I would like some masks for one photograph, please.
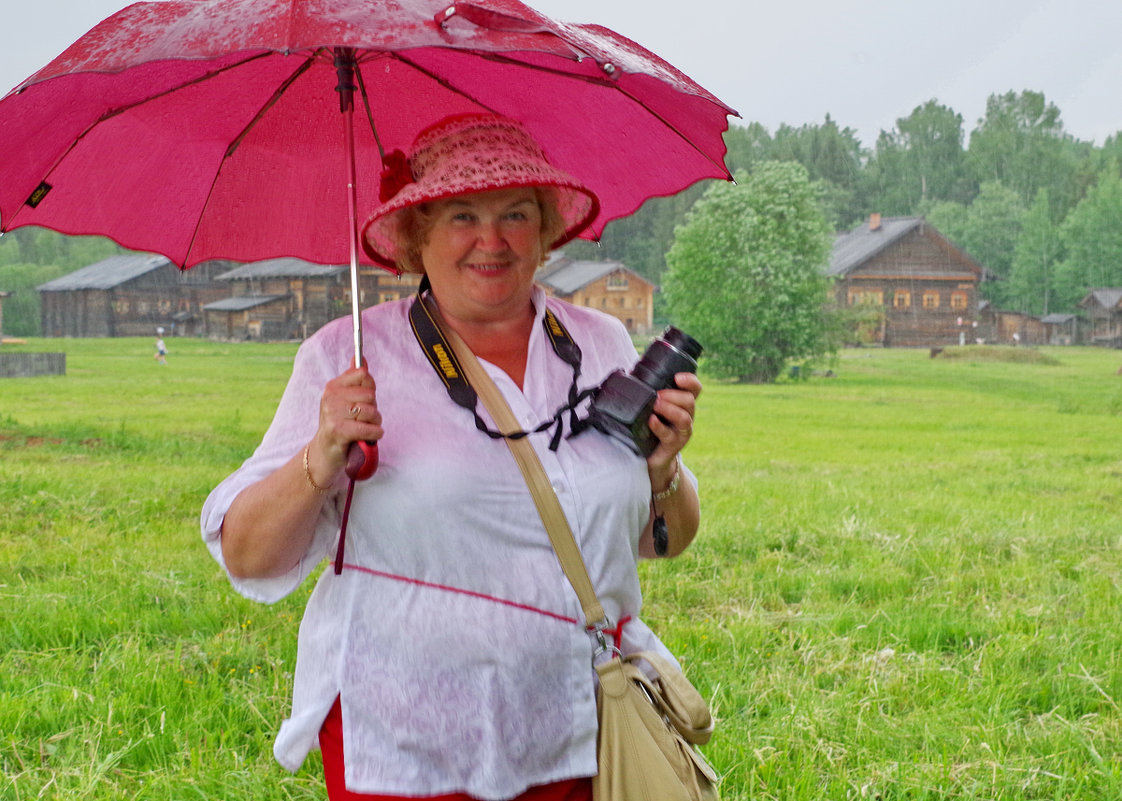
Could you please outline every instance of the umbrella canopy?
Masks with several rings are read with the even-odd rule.
[[[288,255],[331,265],[353,260],[350,202],[364,215],[376,206],[383,153],[408,147],[421,129],[449,114],[487,110],[519,119],[534,135],[553,164],[575,176],[599,196],[602,210],[584,236],[595,239],[610,220],[632,213],[649,197],[671,195],[704,178],[728,178],[723,137],[731,109],[659,57],[603,27],[555,22],[515,0],[478,0],[450,5],[448,0],[174,0],[136,3],[101,23],[0,101],[0,232],[35,224],[70,234],[102,234],[131,249],[162,253],[184,268],[215,257],[246,262]],[[340,54],[354,53],[353,164],[346,158],[335,61]],[[359,176],[349,202],[347,188],[351,169]]]

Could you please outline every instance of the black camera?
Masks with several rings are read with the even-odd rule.
[[[612,372],[593,394],[587,423],[599,431],[622,441],[642,456],[649,456],[659,443],[647,424],[659,390],[675,387],[674,376],[681,372],[696,373],[698,358],[702,352],[702,345],[678,329],[670,326],[650,345],[629,375],[620,370]]]

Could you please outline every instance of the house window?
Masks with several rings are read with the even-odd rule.
[[[904,290],[896,290],[893,299],[893,306],[896,308],[910,308],[911,304],[911,295],[910,291]]]
[[[621,272],[617,272],[609,275],[606,280],[606,286],[608,290],[627,290],[629,285],[628,279],[627,275]]]
[[[850,290],[848,294],[849,302],[850,306],[865,305],[883,305],[883,291],[868,291]]]
[[[968,296],[966,292],[955,291],[951,295],[951,308],[958,310],[966,309],[968,305]]]
[[[923,308],[928,309],[934,309],[939,307],[940,303],[940,296],[938,292],[933,290],[924,291],[923,298]]]

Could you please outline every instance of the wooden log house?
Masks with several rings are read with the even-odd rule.
[[[618,261],[590,261],[572,260],[559,251],[551,254],[536,277],[547,294],[577,305],[597,309],[619,319],[631,334],[647,335],[653,332],[653,297],[656,286]]]
[[[202,264],[188,271],[181,271],[166,257],[142,253],[115,255],[39,286],[43,335],[50,337],[91,337],[154,336],[160,326],[171,335],[194,335],[201,331],[203,305],[221,296],[222,288],[215,285],[212,276],[224,265]]]
[[[836,237],[827,273],[835,279],[834,294],[837,305],[844,308],[860,307],[870,312],[874,321],[868,331],[869,344],[899,347],[937,347],[975,341],[978,336],[978,286],[983,276],[983,267],[942,235],[921,217],[883,217],[873,213],[868,221]]]
[[[216,277],[229,288],[229,296],[208,304],[205,308],[207,336],[218,339],[245,340],[302,340],[329,321],[345,313],[344,288],[349,279],[348,267],[340,265],[320,265],[293,258],[276,258],[240,265]]]
[[[1087,312],[1090,344],[1115,348],[1122,347],[1122,288],[1101,288],[1090,290],[1078,305]]]

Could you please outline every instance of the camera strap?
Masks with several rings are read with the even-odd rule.
[[[505,434],[489,428],[478,412],[478,396],[465,375],[459,360],[423,295],[429,287],[427,277],[423,280],[409,311],[410,324],[416,338],[432,367],[445,386],[449,396],[456,404],[472,412],[477,429],[493,439],[520,439],[530,434],[556,428],[550,440],[550,450],[557,451],[563,433],[565,412],[570,413],[570,429],[575,431],[579,426],[576,407],[594,392],[595,388],[579,391],[577,385],[581,368],[582,352],[565,327],[549,308],[545,307],[542,325],[553,350],[573,371],[567,403],[558,408],[554,415],[529,431],[517,431]]]

